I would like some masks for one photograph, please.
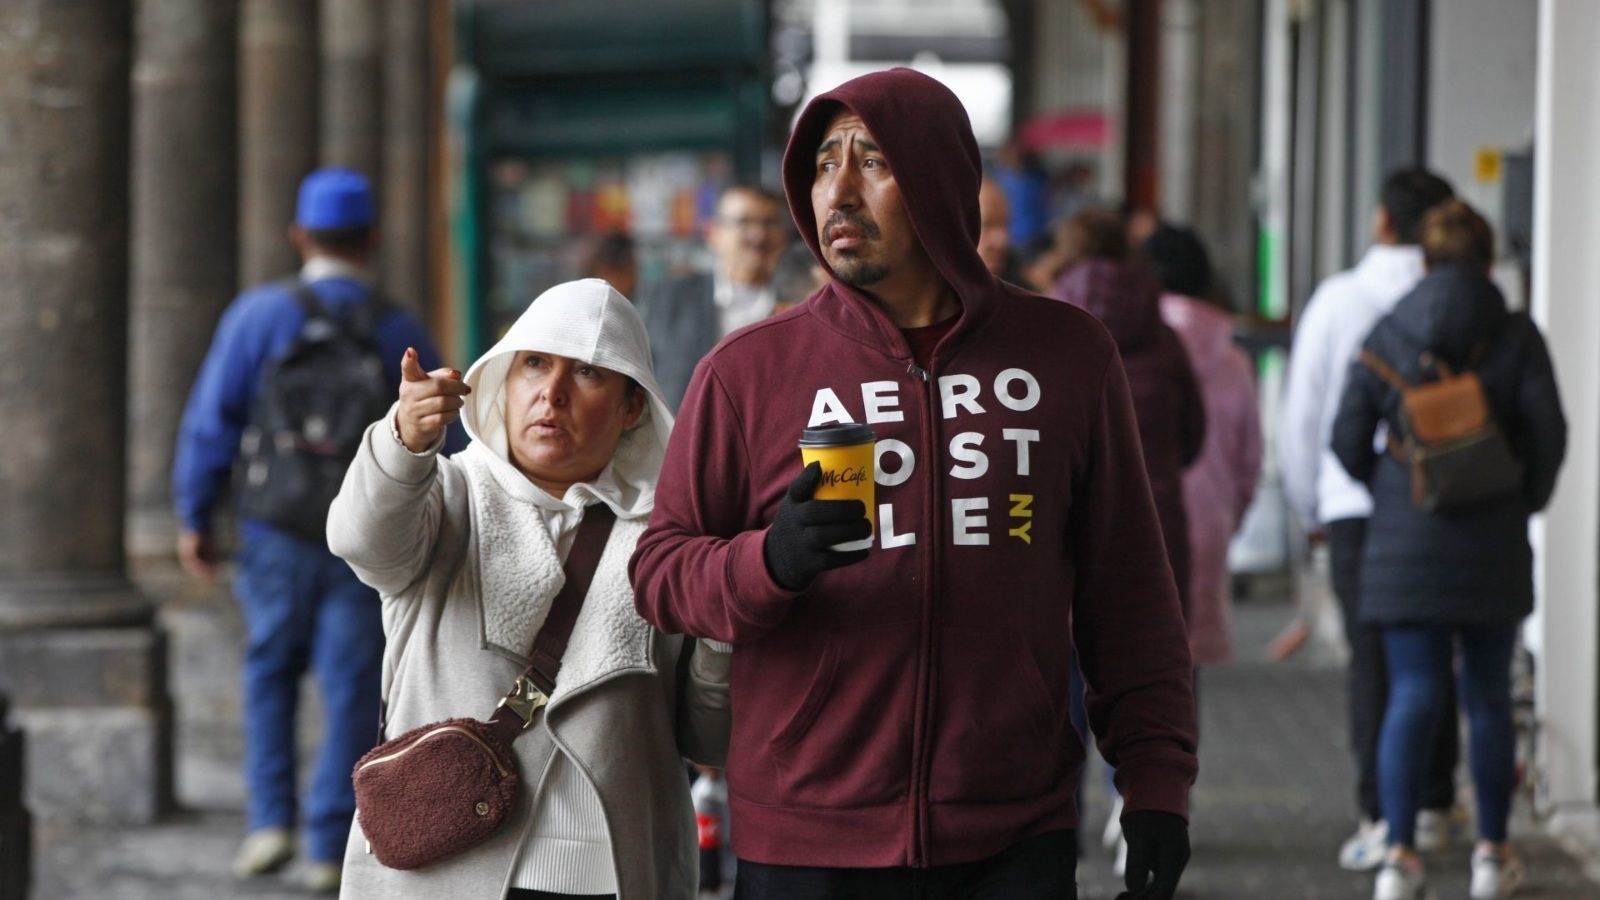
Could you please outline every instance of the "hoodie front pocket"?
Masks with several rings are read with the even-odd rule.
[[[930,798],[937,802],[998,802],[1036,797],[1054,788],[1066,774],[1065,684],[1058,693],[1049,690],[1022,634],[1014,629],[986,629],[948,625],[940,627],[936,677],[937,693],[933,699],[934,729]]]
[[[828,633],[816,651],[809,676],[785,677],[774,671],[761,692],[771,699],[747,718],[744,706],[735,717],[735,752],[730,755],[730,788],[756,802],[787,806],[841,808],[883,805],[903,798],[908,779],[916,672],[915,663],[916,623],[896,623]]]

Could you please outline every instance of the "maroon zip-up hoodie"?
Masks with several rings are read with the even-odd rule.
[[[1127,383],[1111,337],[1089,314],[992,279],[976,253],[980,161],[965,111],[949,89],[914,71],[899,69],[860,77],[813,101],[796,124],[782,169],[799,232],[821,260],[810,198],[816,148],[831,116],[844,106],[858,114],[882,148],[923,247],[960,298],[962,313],[923,371],[899,331],[871,299],[834,279],[797,309],[730,335],[696,368],[658,482],[655,512],[631,562],[638,610],[659,628],[733,642],[733,732],[727,767],[735,854],[769,864],[846,867],[929,866],[981,859],[1035,834],[1077,826],[1074,792],[1085,752],[1067,717],[1070,649],[1080,649],[1091,722],[1129,808],[1184,813],[1197,767],[1189,650],[1146,474]],[[878,540],[867,561],[825,573],[799,595],[777,587],[763,563],[763,540],[787,485],[801,469],[796,442],[803,428],[832,421],[868,422],[878,435]]]

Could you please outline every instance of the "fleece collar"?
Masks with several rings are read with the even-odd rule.
[[[525,665],[535,638],[566,578],[537,503],[501,488],[493,454],[480,444],[472,444],[454,458],[466,469],[471,526],[477,547],[475,559],[484,647]],[[624,670],[654,671],[650,648],[652,637],[650,626],[636,613],[627,573],[628,558],[645,525],[644,519],[617,519],[567,646],[552,702]]]

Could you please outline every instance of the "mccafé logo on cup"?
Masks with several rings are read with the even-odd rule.
[[[814,495],[817,500],[859,500],[865,505],[867,517],[873,528],[873,535],[863,540],[834,545],[834,550],[849,551],[871,548],[875,538],[876,518],[874,465],[875,455],[875,432],[863,424],[846,423],[804,429],[799,444],[804,466],[817,461],[821,468],[821,479]]]

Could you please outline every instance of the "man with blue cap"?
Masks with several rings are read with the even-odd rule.
[[[214,577],[219,559],[211,522],[242,454],[234,587],[248,631],[244,666],[245,761],[250,831],[234,863],[237,876],[250,877],[282,869],[295,854],[294,826],[302,818],[307,831],[306,885],[320,892],[335,892],[355,805],[350,774],[355,762],[375,742],[383,639],[379,597],[325,546],[325,515],[364,426],[382,414],[400,384],[402,359],[413,351],[424,369],[438,369],[442,362],[419,321],[376,295],[369,270],[377,249],[374,197],[366,177],[351,170],[324,167],[304,178],[289,236],[304,262],[297,276],[246,290],[225,310],[189,398],[178,437],[173,480],[180,532],[177,554],[187,573],[205,580]],[[315,673],[325,717],[323,740],[302,814],[296,801],[296,707],[301,677],[308,668]]]

